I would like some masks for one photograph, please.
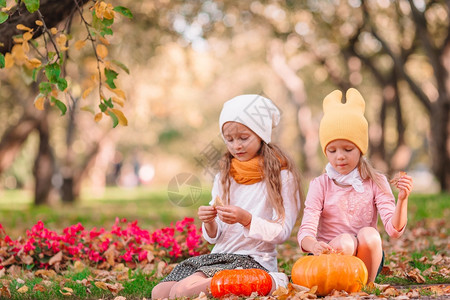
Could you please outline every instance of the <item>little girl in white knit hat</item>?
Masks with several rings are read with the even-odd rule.
[[[368,282],[373,282],[381,269],[384,256],[380,234],[377,230],[377,213],[379,213],[387,233],[392,237],[398,237],[404,232],[407,220],[407,209],[408,197],[413,187],[412,179],[406,173],[401,176],[395,184],[399,191],[397,205],[386,177],[375,170],[363,156],[368,148],[368,123],[364,116],[365,104],[363,97],[356,89],[349,89],[346,94],[346,103],[341,103],[342,93],[337,90],[326,96],[323,102],[324,115],[320,123],[319,136],[322,149],[329,162],[326,167],[326,173],[311,181],[306,199],[304,213],[301,226],[298,233],[298,242],[302,251],[318,255],[325,251],[334,250],[359,257],[365,264],[368,270]]]
[[[215,245],[210,254],[190,258],[178,264],[168,276],[152,290],[152,299],[191,297],[203,292],[208,294],[212,277],[219,271],[227,269],[245,269],[256,268],[269,272],[272,279],[272,292],[279,286],[287,287],[288,279],[286,275],[278,272],[276,246],[289,238],[300,208],[302,196],[299,174],[292,160],[278,147],[271,143],[272,129],[280,122],[280,112],[270,99],[257,95],[240,95],[226,102],[223,106],[219,120],[219,128],[227,148],[220,165],[220,171],[215,177],[212,192],[212,199],[208,206],[199,206],[198,217],[202,221],[203,237],[210,243]]]

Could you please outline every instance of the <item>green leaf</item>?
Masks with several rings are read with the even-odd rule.
[[[6,7],[6,0],[0,0],[0,7]]]
[[[33,69],[32,75],[32,79],[35,83],[37,79],[37,75],[42,68],[43,67],[40,67]]]
[[[100,33],[103,38],[105,35],[113,35],[113,32],[111,28],[106,28],[100,32]]]
[[[107,110],[107,106],[103,103],[101,103],[100,102],[99,107],[101,111],[101,112],[105,112]]]
[[[4,12],[0,12],[0,24],[4,23],[9,17],[9,15],[8,14]]]
[[[121,6],[115,6],[113,10],[121,14],[126,17],[131,18],[129,19],[133,18],[133,15],[129,9],[125,7]]]
[[[115,128],[119,123],[118,117],[111,111],[108,111],[108,113],[112,119],[113,123],[113,128]]]
[[[59,64],[55,63],[51,64],[50,64],[45,67],[45,73],[50,83],[56,84],[58,83],[58,79],[60,75],[61,72]]]
[[[54,59],[54,57],[58,54],[55,52],[52,51],[48,52],[48,60],[50,61]]]
[[[34,13],[35,12],[39,9],[40,3],[40,1],[38,0],[23,0],[27,9],[30,13]]]
[[[109,27],[114,23],[114,19],[109,19],[103,18],[105,19],[101,20],[101,22],[105,27]]]
[[[57,85],[59,90],[61,91],[65,91],[68,85],[68,84],[65,78],[63,78],[59,77],[57,80]]]
[[[39,85],[39,91],[44,95],[48,95],[52,90],[52,86],[50,82],[41,82]]]
[[[27,41],[30,43],[35,47],[38,48],[39,47],[39,43],[34,39]]]
[[[51,102],[55,103],[55,104],[61,112],[61,116],[65,115],[66,111],[67,111],[67,107],[66,106],[63,102],[52,96],[51,98]]]
[[[128,74],[130,74],[130,72],[127,66],[122,63],[121,62],[116,60],[112,60],[112,64],[113,63],[117,66],[119,67],[123,70]]]
[[[4,68],[5,66],[5,58],[3,54],[1,52],[0,55],[0,68]]]
[[[112,100],[110,97],[108,100],[104,100],[104,102],[109,108],[113,108],[114,106],[112,102]]]
[[[115,89],[116,87],[114,83],[114,80],[117,78],[118,74],[118,73],[113,70],[105,68],[104,72],[105,72],[106,79],[106,83],[108,84],[110,88]]]

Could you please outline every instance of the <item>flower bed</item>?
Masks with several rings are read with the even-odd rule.
[[[170,263],[177,262],[186,258],[208,252],[205,242],[201,239],[201,229],[196,226],[193,218],[186,218],[168,227],[150,232],[138,226],[137,221],[129,222],[125,219],[116,218],[115,223],[109,231],[104,228],[94,228],[88,231],[79,223],[66,228],[60,234],[45,227],[43,221],[38,221],[31,229],[26,231],[26,237],[14,240],[9,237],[0,223],[0,269],[13,265],[20,265],[28,269],[61,269],[76,261],[82,261],[86,264],[105,269],[113,267],[118,263],[125,263],[129,268],[147,264],[158,258]]]

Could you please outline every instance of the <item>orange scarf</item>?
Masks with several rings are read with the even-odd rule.
[[[257,156],[249,160],[242,162],[235,158],[232,158],[231,163],[230,170],[229,174],[233,177],[236,182],[240,184],[250,185],[259,182],[264,178],[264,174],[263,170],[260,165],[261,156]],[[280,169],[286,169],[287,167],[286,161],[281,162],[281,159],[280,161],[282,165]]]

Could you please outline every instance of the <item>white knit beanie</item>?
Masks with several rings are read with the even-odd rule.
[[[270,99],[264,97],[256,94],[247,94],[245,95],[240,95],[231,99],[224,103],[219,119],[220,131],[223,138],[223,125],[227,122],[231,121],[241,123],[250,129],[261,138],[264,142],[269,143],[271,142],[272,129],[278,125],[280,121],[280,112]]]

